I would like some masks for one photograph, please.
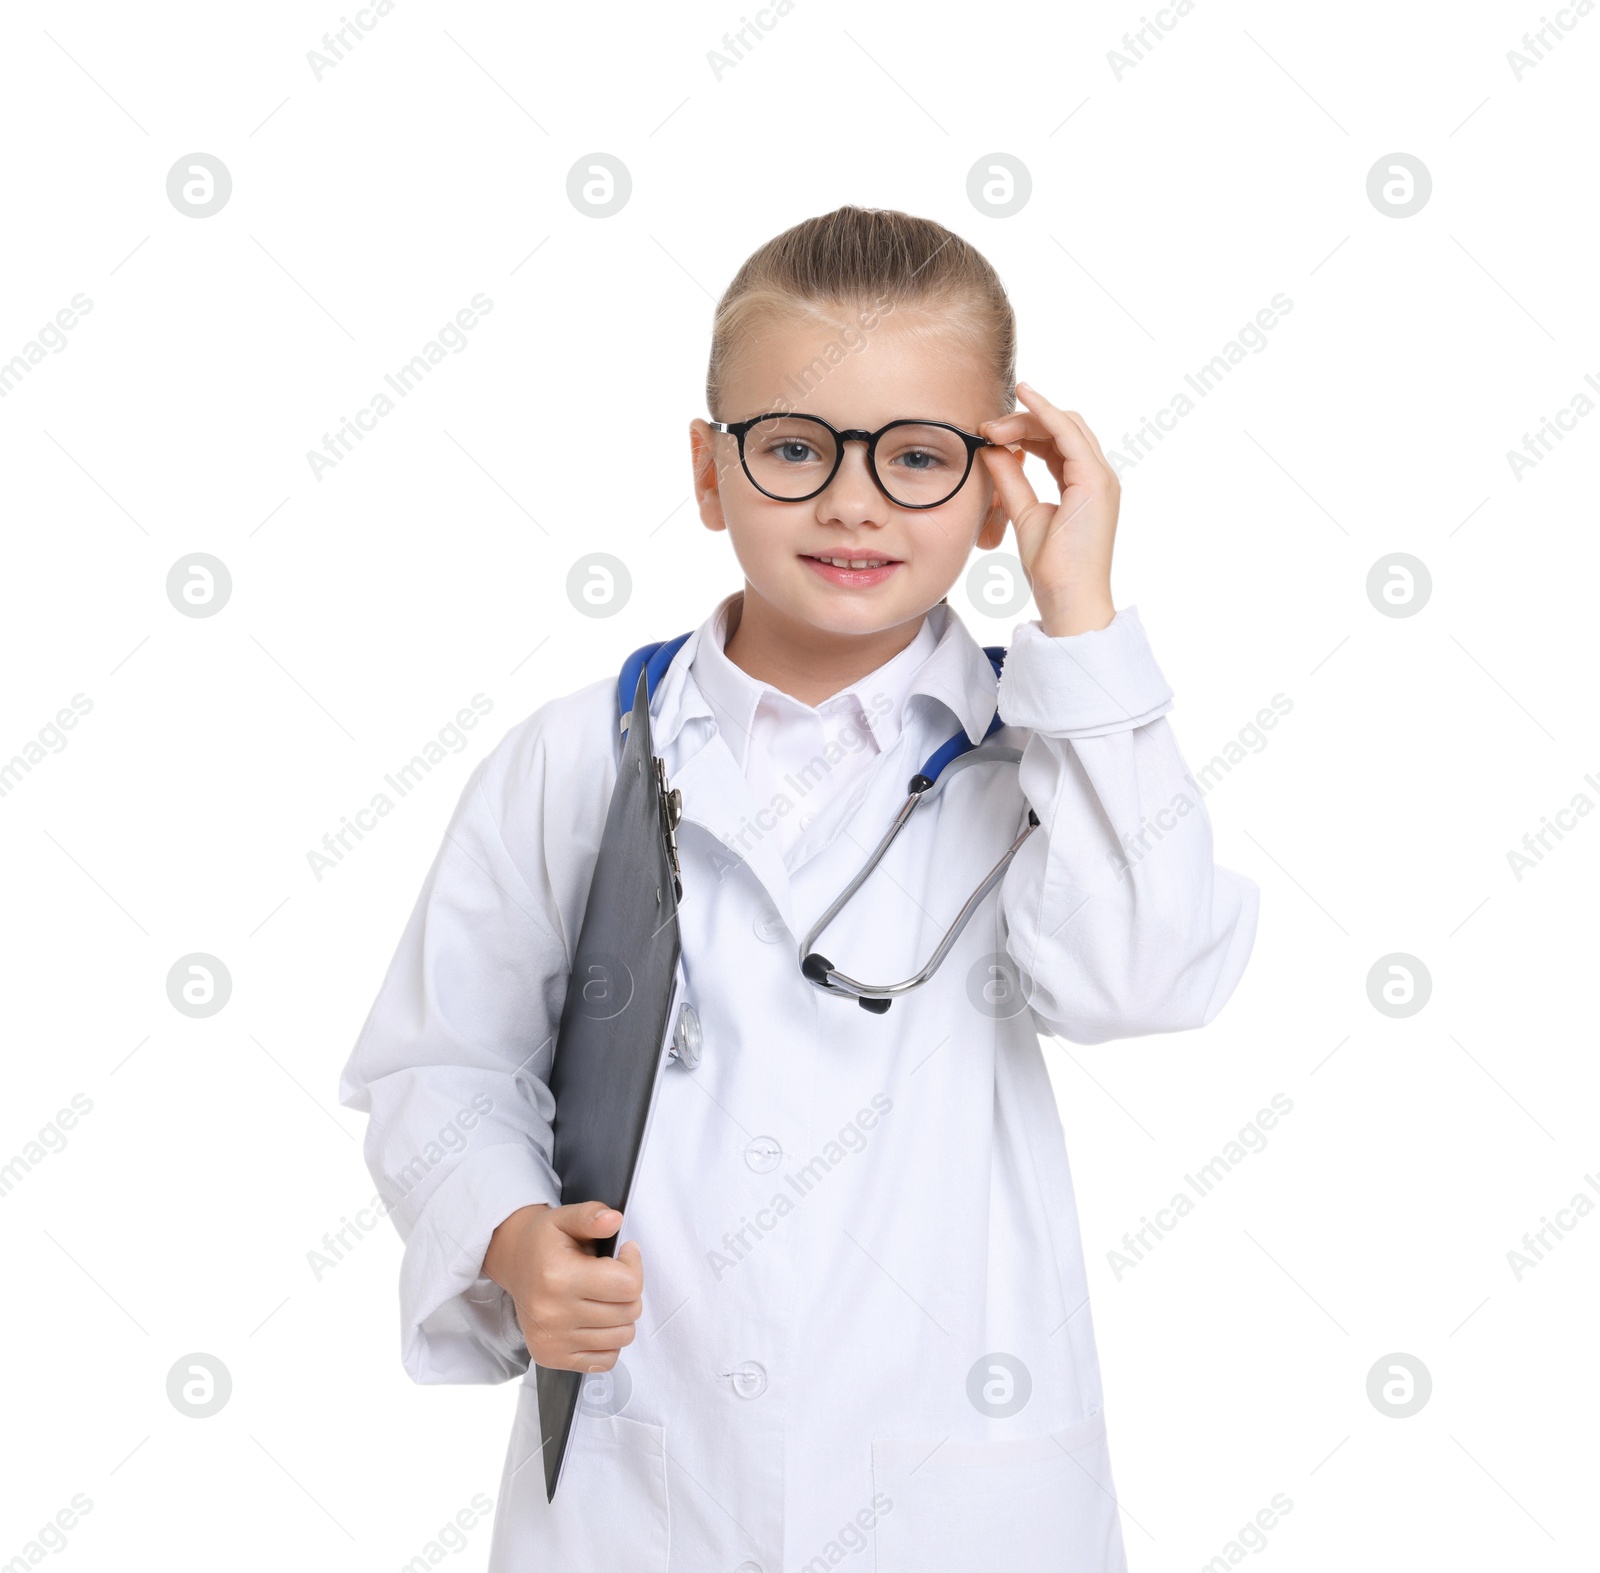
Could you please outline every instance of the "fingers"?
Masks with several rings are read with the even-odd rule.
[[[634,1342],[636,1337],[635,1321],[622,1324],[611,1324],[578,1328],[571,1331],[573,1353],[580,1355],[614,1353]]]
[[[550,1210],[530,1250],[525,1274],[514,1297],[518,1318],[533,1361],[546,1369],[611,1370],[619,1350],[633,1341],[642,1312],[643,1264],[637,1241],[623,1241],[615,1257],[593,1255],[593,1239],[611,1237],[621,1227],[621,1213],[596,1202]]]
[[[610,1371],[616,1365],[620,1351],[612,1350],[581,1351],[556,1360],[547,1361],[541,1360],[537,1362],[552,1369],[571,1369],[587,1374]]]
[[[570,1204],[553,1209],[549,1215],[549,1222],[574,1240],[584,1241],[609,1238],[616,1234],[622,1223],[622,1215],[617,1211],[599,1202],[586,1202],[579,1204]]]
[[[610,1305],[637,1302],[642,1294],[643,1272],[637,1244],[631,1241],[624,1244],[623,1253],[616,1258],[578,1257],[566,1263],[565,1282],[572,1292],[585,1300]],[[633,1247],[631,1255],[626,1254],[629,1245]]]
[[[1077,412],[1061,410],[1027,383],[1017,383],[1017,396],[1027,408],[980,426],[980,432],[994,442],[1008,443],[1042,438],[1052,439],[1069,462],[1107,464],[1098,441]]]
[[[1098,440],[1092,430],[1078,413],[1074,411],[1065,411],[1066,416],[1075,423],[1093,449],[1096,456],[1103,465],[1109,466]]]
[[[1024,518],[1028,510],[1039,505],[1039,499],[1023,472],[1021,457],[1002,447],[979,450],[982,462],[987,466],[1007,513],[1014,523]]]
[[[592,1241],[610,1239],[618,1233],[623,1221],[621,1213],[600,1203],[590,1202],[557,1208],[548,1215],[547,1223],[564,1238],[570,1249],[551,1265],[552,1272],[558,1272],[565,1286],[587,1299],[608,1302],[624,1302],[636,1299],[642,1290],[642,1262],[639,1245],[634,1241],[624,1241],[615,1257],[595,1255],[587,1248]]]

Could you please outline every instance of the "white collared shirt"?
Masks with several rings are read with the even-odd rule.
[[[813,824],[844,797],[847,788],[896,742],[902,728],[904,706],[918,671],[940,643],[927,616],[912,641],[887,662],[815,707],[749,675],[725,655],[730,616],[744,592],[737,590],[722,600],[711,621],[712,636],[699,642],[690,670],[768,822],[772,822],[786,866],[794,867],[793,854]]]

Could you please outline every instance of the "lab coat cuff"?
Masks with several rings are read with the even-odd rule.
[[[1107,628],[1062,636],[1048,636],[1037,618],[1016,626],[1002,669],[998,690],[998,709],[1003,723],[1058,737],[1096,737],[1140,727],[1169,711],[1174,696],[1152,653],[1135,606],[1120,608]]]
[[[483,1261],[494,1229],[520,1207],[541,1203],[560,1206],[560,1186],[552,1168],[531,1144],[499,1143],[467,1154],[429,1200],[408,1237],[401,1269],[402,1362],[416,1383],[501,1382],[526,1371],[530,1359],[518,1327],[511,1295],[483,1273]]]

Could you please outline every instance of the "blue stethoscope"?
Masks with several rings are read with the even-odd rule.
[[[998,709],[984,735],[985,745],[974,745],[963,730],[956,733],[935,751],[908,784],[908,796],[888,830],[859,871],[799,943],[800,972],[816,987],[835,996],[854,999],[862,1008],[882,1015],[896,998],[925,983],[933,975],[976,910],[1002,877],[1023,843],[1040,822],[1030,805],[1027,825],[969,897],[929,959],[919,971],[901,982],[884,985],[866,984],[839,971],[828,959],[812,950],[812,946],[874,870],[918,806],[940,789],[952,772],[979,763],[1019,762],[1021,750],[1000,745],[986,746],[986,739],[1003,726]],[[657,683],[689,636],[688,632],[673,639],[640,647],[624,661],[617,687],[621,730],[625,736],[641,668],[645,670],[648,693],[653,697]],[[984,646],[984,650],[998,679],[1007,650],[1001,646]]]

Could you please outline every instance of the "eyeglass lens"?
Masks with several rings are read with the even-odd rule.
[[[929,506],[946,500],[961,487],[969,462],[967,445],[956,432],[937,425],[908,424],[885,431],[877,443],[874,462],[881,486],[895,502],[908,506]],[[783,416],[762,422],[746,431],[743,457],[752,478],[766,493],[783,500],[802,500],[818,491],[833,471],[838,446],[830,429],[806,416]]]

